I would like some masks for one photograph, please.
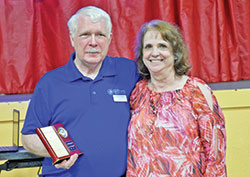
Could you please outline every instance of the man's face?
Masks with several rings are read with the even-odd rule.
[[[106,22],[105,20],[101,20],[98,22],[92,22],[90,18],[86,16],[80,16],[79,15],[77,28],[74,34],[74,36],[70,36],[72,45],[74,48],[76,52],[76,60],[82,64],[86,67],[97,66],[102,64],[102,62],[107,54],[111,39],[111,34],[109,37]]]

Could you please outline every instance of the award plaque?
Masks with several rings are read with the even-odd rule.
[[[69,134],[65,128],[64,128],[63,124],[59,123],[60,124],[54,124],[54,125],[36,129],[36,132],[47,150],[51,157],[53,161],[52,163],[55,164],[59,163],[65,159],[69,159],[71,155],[75,154],[82,155],[83,153],[79,151],[77,147],[71,138]]]

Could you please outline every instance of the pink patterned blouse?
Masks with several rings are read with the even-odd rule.
[[[225,124],[223,115],[214,95],[211,90],[204,82],[197,78],[189,77],[183,88],[179,90],[169,91],[159,93],[152,91],[148,88],[148,80],[143,80],[138,82],[130,97],[130,101],[132,117],[130,123],[128,131],[128,154],[127,177],[199,177],[203,176],[212,177],[217,177],[226,176],[226,166],[225,161],[226,143]],[[213,112],[210,108],[203,94],[197,84],[199,83],[205,85],[211,91],[213,99]]]

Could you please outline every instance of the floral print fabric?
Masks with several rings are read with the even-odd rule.
[[[143,80],[138,82],[130,97],[130,101],[132,117],[129,125],[128,134],[128,154],[127,177],[166,177],[170,176],[175,177],[189,177],[214,176],[218,177],[226,175],[225,154],[226,148],[225,124],[223,115],[211,90],[204,82],[197,78],[189,77],[183,88],[179,90],[169,91],[159,93],[152,91],[148,88],[148,80]],[[210,108],[202,92],[198,86],[198,83],[205,85],[211,92],[213,100],[213,112]]]

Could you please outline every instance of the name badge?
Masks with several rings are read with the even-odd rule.
[[[128,101],[126,95],[113,95],[113,98],[114,102],[127,102]]]

